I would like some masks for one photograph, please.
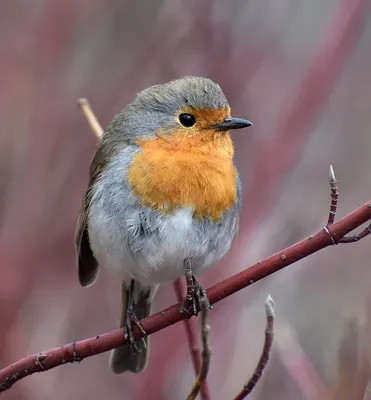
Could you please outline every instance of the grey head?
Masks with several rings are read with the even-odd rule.
[[[229,104],[219,85],[208,78],[187,76],[164,84],[152,86],[140,92],[131,104],[130,104],[116,116],[107,129],[107,131],[116,137],[120,136],[130,140],[142,137],[153,136],[157,130],[170,131],[179,128],[179,121],[177,117],[185,109],[191,110],[194,109],[199,110],[203,109],[210,110],[229,110]],[[245,126],[229,126],[228,130],[251,125],[247,120]]]

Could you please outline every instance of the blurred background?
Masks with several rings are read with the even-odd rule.
[[[236,159],[244,184],[244,205],[240,234],[226,260],[199,279],[207,287],[322,228],[327,220],[329,204],[328,168],[333,163],[340,190],[339,218],[371,198],[370,152],[371,148],[371,16],[369,0],[230,0],[198,1],[163,0],[153,1],[91,0],[18,0],[0,2],[0,19],[0,364],[1,368],[26,355],[115,329],[119,321],[120,282],[105,271],[95,286],[82,290],[77,281],[73,237],[76,219],[88,179],[88,169],[97,142],[75,103],[80,95],[88,98],[103,127],[143,88],[188,74],[210,77],[222,86],[236,115],[253,120],[254,128],[233,134],[236,146]],[[268,369],[250,398],[264,400],[367,399],[370,348],[371,282],[370,237],[359,243],[329,248],[253,285],[215,306],[211,316],[212,357],[209,382],[214,399],[232,399],[255,368],[264,339],[264,300],[269,292],[277,303],[276,336]],[[152,336],[150,365],[143,374],[114,376],[108,368],[108,354],[96,356],[74,365],[67,365],[22,380],[2,396],[6,399],[184,399],[195,379],[182,324],[178,324]],[[161,289],[156,299],[155,312],[175,302],[172,285]]]

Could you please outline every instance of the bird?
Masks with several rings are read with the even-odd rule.
[[[139,321],[150,315],[152,301],[159,286],[185,276],[187,284],[187,296],[180,311],[187,311],[190,307],[182,307],[187,301],[192,303],[191,312],[197,315],[197,296],[206,293],[195,277],[217,263],[226,255],[238,230],[242,193],[240,178],[233,160],[234,148],[229,131],[252,126],[251,122],[245,119],[231,117],[231,108],[220,86],[209,78],[185,76],[169,82],[152,86],[139,92],[132,102],[114,117],[98,143],[89,171],[89,182],[76,223],[75,240],[79,283],[84,287],[90,286],[97,279],[100,266],[115,272],[122,282],[121,326],[124,330],[128,344],[114,349],[110,357],[110,369],[116,374],[128,371],[135,373],[141,372],[147,366],[149,350],[146,334],[140,343],[136,343],[132,330],[134,323],[142,330]]]

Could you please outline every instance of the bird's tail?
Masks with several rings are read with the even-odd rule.
[[[138,353],[133,348],[126,345],[116,348],[111,352],[110,361],[110,365],[111,369],[115,374],[119,374],[128,371],[139,373],[146,367],[149,353],[149,338],[144,338],[145,346],[143,341],[137,343],[138,347],[141,351]],[[151,307],[150,290],[140,288],[139,285],[134,282],[129,290],[123,282],[122,289],[122,306],[120,327],[124,328],[128,306],[132,303],[132,308],[139,321],[149,316]]]

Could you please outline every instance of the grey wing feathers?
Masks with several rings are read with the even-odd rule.
[[[96,279],[99,271],[99,267],[97,262],[94,256],[90,246],[87,225],[87,219],[89,204],[88,200],[89,192],[86,195],[78,218],[75,236],[75,245],[77,253],[78,276],[80,284],[85,287],[91,285]]]
[[[105,134],[99,144],[90,167],[90,179],[88,188],[83,201],[77,223],[75,235],[75,244],[77,255],[78,275],[80,284],[85,287],[94,283],[98,275],[99,269],[98,263],[94,256],[90,246],[88,228],[88,217],[90,205],[92,188],[109,160],[110,150],[109,146],[106,145]]]
[[[123,140],[122,136],[118,135],[114,131],[112,125],[115,120],[110,124],[100,141],[90,167],[90,179],[88,188],[82,205],[77,223],[75,235],[75,244],[77,255],[78,274],[80,283],[84,287],[93,284],[98,275],[99,267],[90,246],[88,227],[88,217],[93,186],[99,178],[102,173],[113,156],[122,150],[127,145],[127,141]]]

